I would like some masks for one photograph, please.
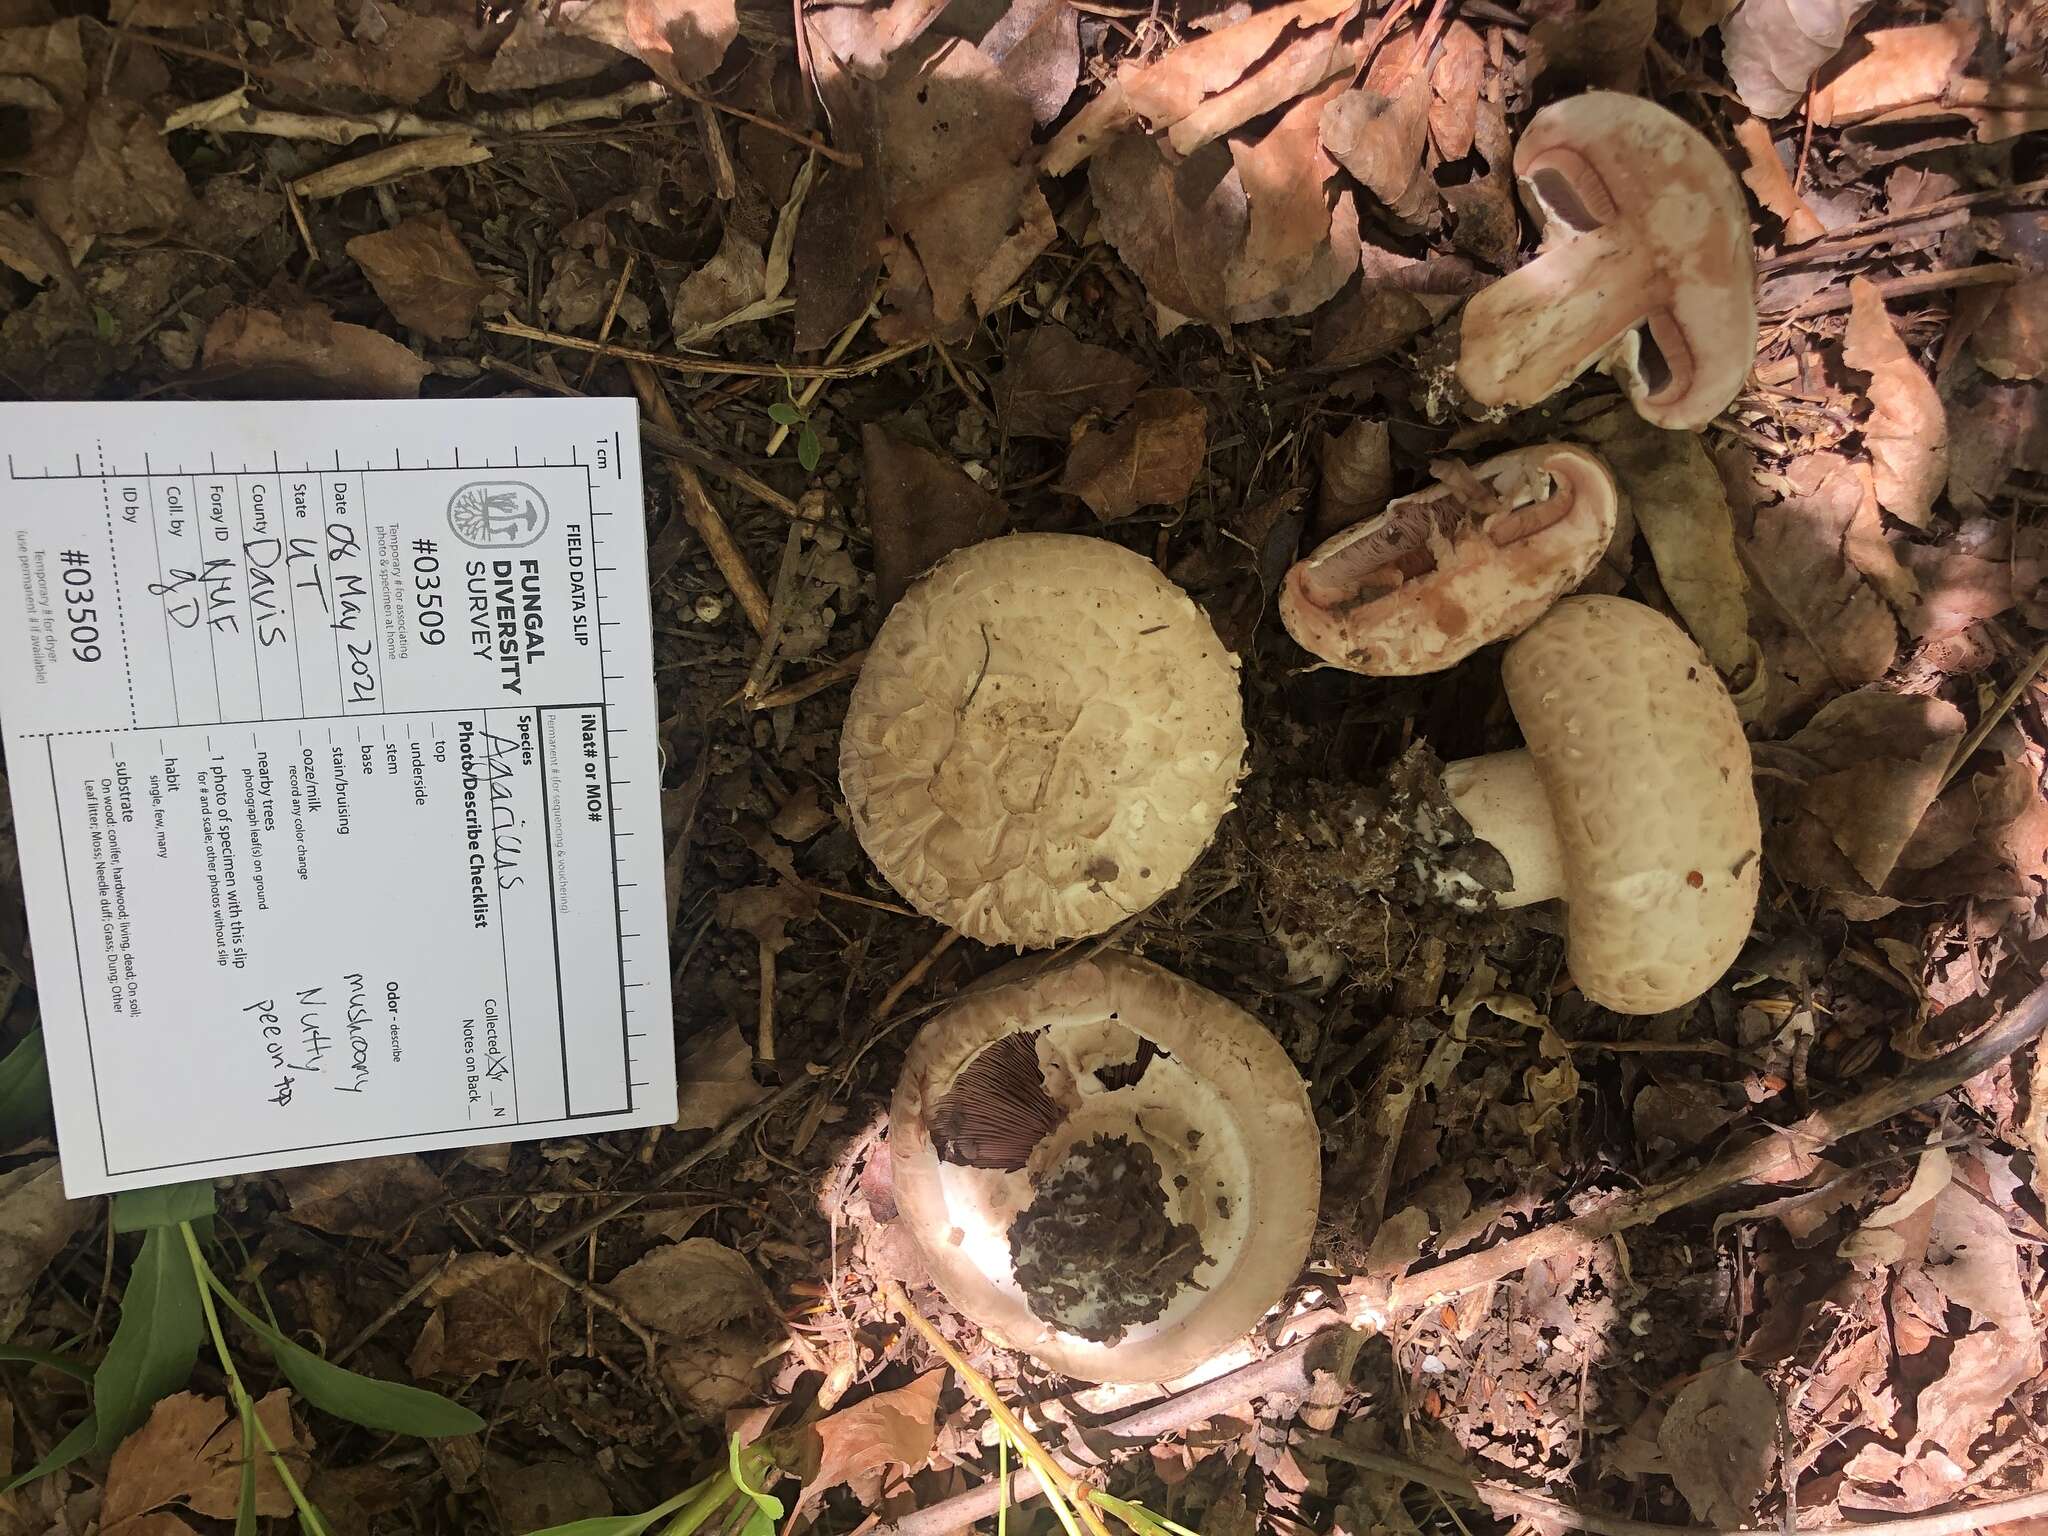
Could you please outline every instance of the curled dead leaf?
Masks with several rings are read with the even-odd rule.
[[[1115,428],[1084,432],[1073,444],[1059,489],[1082,499],[1101,521],[1114,521],[1148,505],[1178,506],[1186,500],[1205,461],[1207,445],[1207,415],[1199,399],[1186,389],[1170,388],[1142,392]]]
[[[718,67],[739,30],[735,0],[574,0],[568,0],[557,11],[564,28],[573,35],[590,39],[640,59],[660,78],[672,84],[688,84],[705,77]]]
[[[1382,419],[1361,417],[1339,435],[1323,435],[1318,448],[1322,476],[1311,540],[1318,543],[1335,532],[1383,512],[1392,494],[1391,442],[1387,423]]]
[[[1876,468],[1876,496],[1887,511],[1918,528],[1927,526],[1933,502],[1947,481],[1949,432],[1944,408],[1932,382],[1913,360],[1891,323],[1875,285],[1863,277],[1851,278],[1852,309],[1842,353],[1847,365],[1872,375],[1867,394],[1873,410],[1862,431]]]
[[[1222,327],[1231,321],[1227,274],[1247,236],[1250,207],[1230,153],[1223,145],[1210,145],[1182,162],[1171,161],[1149,134],[1125,133],[1094,156],[1089,167],[1090,186],[1104,235],[1139,279],[1153,302],[1181,317],[1193,317]]]
[[[290,1203],[290,1219],[314,1229],[342,1236],[393,1238],[416,1216],[443,1196],[441,1179],[418,1156],[405,1154],[285,1170],[277,1176]]]
[[[270,1458],[257,1447],[243,1447],[241,1422],[224,1400],[184,1391],[158,1401],[146,1422],[118,1446],[109,1465],[99,1527],[105,1536],[144,1536],[154,1511],[175,1504],[212,1518],[233,1519],[238,1505],[243,1461],[252,1457],[256,1465],[255,1507],[260,1516],[289,1516],[295,1507]],[[291,1417],[287,1392],[280,1387],[259,1400],[255,1409],[263,1428],[299,1481],[309,1474],[311,1444]]]
[[[812,1499],[865,1473],[892,1466],[914,1472],[930,1459],[935,1443],[938,1400],[947,1372],[932,1370],[902,1387],[879,1393],[831,1413],[803,1431],[818,1456],[815,1474],[805,1480],[805,1498]]]
[[[282,313],[251,307],[230,308],[215,318],[207,332],[202,360],[207,370],[242,375],[238,382],[248,393],[329,397],[411,397],[430,368],[418,355],[402,344],[369,328],[336,321],[323,307],[309,304]]]
[[[1839,52],[1872,0],[1741,0],[1721,24],[1724,65],[1744,105],[1762,118],[1773,119],[1790,112],[1804,98],[1811,75]]]
[[[1740,176],[1763,207],[1782,221],[1784,244],[1802,244],[1819,238],[1826,232],[1815,214],[1795,189],[1791,175],[1779,154],[1766,124],[1758,117],[1746,117],[1734,125],[1734,134],[1749,163]]]
[[[1837,126],[1911,104],[1939,100],[1962,71],[1976,45],[1980,26],[1974,19],[1959,16],[1921,25],[1876,29],[1862,35],[1855,56],[1838,68],[1830,68],[1813,90],[1807,113],[1816,126]]]
[[[1969,346],[1980,367],[2001,380],[2036,380],[2048,372],[2048,275],[2036,275],[2004,288],[1985,320],[1972,333]]]

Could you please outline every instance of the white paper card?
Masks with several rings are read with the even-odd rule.
[[[26,404],[0,407],[6,478],[0,514],[0,705],[67,1192],[72,1196],[363,1156],[668,1124],[676,1114],[646,555],[635,411],[620,400],[504,400],[481,402]]]

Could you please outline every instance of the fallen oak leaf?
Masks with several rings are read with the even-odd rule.
[[[437,340],[453,340],[469,334],[482,301],[495,291],[480,277],[451,221],[441,212],[405,220],[391,229],[357,236],[346,243],[345,251],[363,270],[380,299],[400,323]]]
[[[1935,499],[1947,481],[1949,432],[1944,407],[1931,381],[1910,356],[1892,324],[1875,284],[1860,276],[1850,279],[1852,306],[1842,353],[1848,366],[1871,375],[1867,396],[1873,411],[1862,432],[1876,467],[1876,496],[1887,511],[1918,528],[1926,528]]]
[[[108,1470],[100,1527],[105,1536],[146,1536],[162,1518],[150,1513],[176,1503],[216,1519],[233,1519],[239,1504],[243,1462],[248,1455],[255,1458],[255,1506],[259,1516],[288,1516],[295,1508],[270,1455],[261,1446],[244,1448],[240,1420],[223,1400],[183,1391],[157,1402],[143,1426],[127,1437],[115,1451]],[[295,1479],[304,1480],[310,1469],[309,1444],[291,1418],[288,1392],[280,1387],[259,1400],[254,1408],[264,1431],[282,1454]]]
[[[433,1309],[409,1357],[408,1368],[415,1377],[442,1375],[469,1378],[508,1362],[545,1362],[550,1356],[552,1328],[568,1294],[559,1282],[512,1254],[472,1252],[460,1255],[429,1284],[425,1297]]]
[[[885,614],[916,578],[949,552],[1001,533],[1009,521],[1006,505],[947,457],[872,423],[862,428],[863,478],[873,545],[877,603]],[[1045,326],[1037,334],[1068,335],[1057,326]]]
[[[912,1473],[929,1462],[935,1443],[938,1400],[947,1372],[933,1369],[900,1388],[876,1394],[834,1412],[798,1432],[816,1452],[816,1471],[805,1483],[804,1498],[809,1501],[865,1473],[893,1466]]]
[[[1004,368],[995,383],[996,409],[1004,430],[1014,436],[1050,437],[1064,442],[1075,425],[1089,415],[1116,417],[1127,408],[1145,382],[1145,370],[1137,363],[1108,348],[1081,342],[1063,326],[1046,322],[1013,342]]]
[[[1207,415],[1199,399],[1183,388],[1148,390],[1137,397],[1128,413],[1113,429],[1084,432],[1074,443],[1058,490],[1081,498],[1101,521],[1114,521],[1149,505],[1177,506],[1185,501],[1205,460],[1207,444]]]
[[[1090,187],[1104,236],[1143,284],[1152,301],[1176,316],[1201,319],[1223,328],[1231,322],[1227,274],[1246,238],[1250,207],[1231,156],[1222,145],[1210,145],[1184,161],[1172,161],[1150,135],[1128,132],[1094,156],[1089,168]]]

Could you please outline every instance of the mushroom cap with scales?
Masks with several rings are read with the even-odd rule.
[[[1463,311],[1458,378],[1480,404],[1521,408],[1539,403],[1596,363],[1614,371],[1641,417],[1671,430],[1702,428],[1736,397],[1753,363],[1757,336],[1754,257],[1746,202],[1732,171],[1712,143],[1675,114],[1641,97],[1593,90],[1555,103],[1534,115],[1515,147],[1517,185],[1543,225],[1544,251],[1473,298]]]
[[[1305,1085],[1284,1048],[1253,1016],[1229,1001],[1141,959],[1112,951],[1041,972],[1022,960],[933,1019],[912,1043],[891,1105],[890,1140],[895,1200],[940,1289],[954,1306],[1002,1342],[1067,1375],[1095,1381],[1161,1381],[1192,1370],[1238,1339],[1278,1302],[1306,1261],[1320,1198],[1320,1138]],[[1157,1163],[1166,1216],[1195,1229],[1203,1260],[1154,1318],[1105,1343],[1038,1314],[1016,1277],[1011,1242],[1016,1219],[1078,1147],[1109,1134],[1144,1147]],[[986,1147],[1008,1137],[1009,1154],[977,1159],[1008,1166],[971,1166],[933,1135],[950,1095],[977,1061],[1005,1043],[1025,1043],[1035,1108],[981,1090],[977,1114],[995,1123],[967,1141]]]
[[[1067,534],[1015,534],[954,551],[908,591],[882,624],[856,682],[841,738],[840,777],[856,833],[883,875],[916,909],[984,942],[1034,948],[1100,932],[1171,891],[1208,844],[1234,799],[1246,748],[1237,662],[1194,602],[1144,557],[1102,539]]]
[[[1291,567],[1282,585],[1279,612],[1296,642],[1330,664],[1371,676],[1409,676],[1447,669],[1486,645],[1520,632],[1593,571],[1612,540],[1620,496],[1604,461],[1576,444],[1546,444],[1513,450],[1468,469],[1457,463],[1437,464],[1438,484],[1390,503],[1385,512],[1337,533]]]
[[[1727,688],[1694,642],[1672,621],[1647,606],[1620,597],[1567,597],[1507,648],[1502,677],[1552,820],[1565,897],[1569,967],[1588,999],[1619,1012],[1662,1012],[1695,999],[1724,974],[1748,937],[1759,891],[1761,838],[1750,751]],[[1460,796],[1477,761],[1446,767],[1445,786],[1462,811]]]

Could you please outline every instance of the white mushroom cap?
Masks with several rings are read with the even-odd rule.
[[[949,1301],[1005,1345],[1030,1353],[1055,1371],[1093,1381],[1159,1381],[1187,1372],[1228,1346],[1279,1301],[1306,1261],[1320,1196],[1320,1139],[1305,1086],[1285,1050],[1256,1019],[1233,1003],[1149,963],[1115,951],[970,993],[930,1022],[912,1044],[892,1103],[890,1141],[897,1206]],[[1160,1168],[1167,1217],[1195,1228],[1205,1259],[1154,1320],[1131,1327],[1114,1343],[1095,1342],[1036,1314],[1013,1274],[1010,1226],[1076,1146],[1108,1134],[1148,1149]],[[934,1110],[987,1047],[1018,1038],[1030,1040],[1052,1111],[1024,1117],[1012,1170],[942,1160],[933,1133]],[[1129,1086],[1106,1087],[1097,1070],[1129,1065],[1146,1040],[1160,1051]]]
[[[1759,895],[1761,836],[1750,750],[1725,684],[1694,642],[1673,622],[1642,604],[1613,596],[1567,597],[1507,648],[1503,665],[1504,685],[1550,805],[1564,870],[1569,968],[1579,987],[1592,1001],[1622,1012],[1652,1014],[1697,998],[1728,969],[1748,935]]]
[[[1616,373],[1640,416],[1666,429],[1700,429],[1734,399],[1753,364],[1757,335],[1754,258],[1747,209],[1735,176],[1714,146],[1675,114],[1638,96],[1592,90],[1537,112],[1516,144],[1515,170],[1523,197],[1537,214],[1545,235],[1544,253],[1474,297],[1463,313],[1458,378],[1482,405],[1522,407],[1537,404],[1597,363]]]
[[[1236,663],[1196,604],[1144,557],[1102,539],[1062,534],[1016,534],[956,550],[909,590],[885,619],[856,682],[842,735],[840,778],[857,835],[885,878],[920,911],[987,943],[1037,947],[1102,931],[1172,890],[1207,845],[1234,799],[1246,747]]]
[[[1407,676],[1447,669],[1489,643],[1519,633],[1592,572],[1612,539],[1619,501],[1615,483],[1604,461],[1577,445],[1559,444],[1515,449],[1389,505],[1384,513],[1339,532],[1289,569],[1279,598],[1282,620],[1297,643],[1331,664],[1370,676]]]

